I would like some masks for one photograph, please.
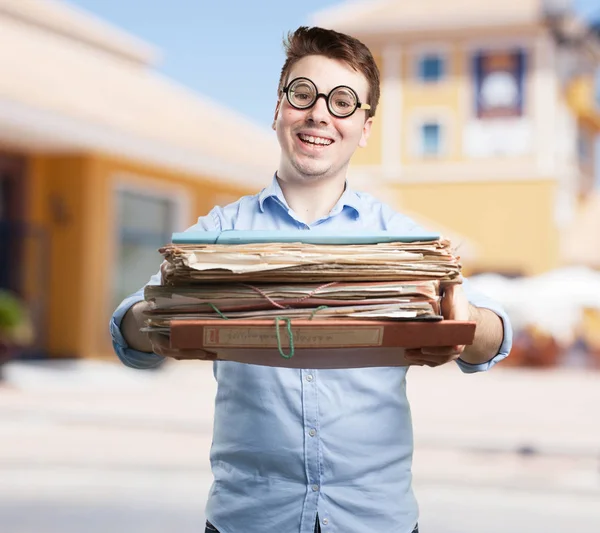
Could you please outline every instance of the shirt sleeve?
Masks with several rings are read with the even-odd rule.
[[[489,309],[499,316],[503,324],[503,341],[497,354],[487,362],[479,364],[473,364],[466,362],[461,359],[457,359],[457,363],[463,372],[468,373],[472,373],[486,371],[493,367],[494,365],[507,357],[511,351],[513,338],[513,330],[508,316],[500,304],[481,293],[473,288],[467,278],[462,281],[465,293],[470,303],[476,307]]]
[[[154,353],[140,352],[129,347],[121,331],[121,324],[124,317],[131,307],[137,303],[144,300],[144,286],[133,294],[124,299],[114,312],[110,320],[109,328],[115,353],[124,364],[132,368],[141,369],[149,369],[158,367],[164,362],[165,358]],[[207,215],[198,219],[198,223],[190,227],[185,231],[220,231],[220,226],[219,219],[214,210]],[[146,285],[159,285],[161,282],[161,271],[152,276]]]

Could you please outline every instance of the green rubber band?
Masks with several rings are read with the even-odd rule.
[[[201,305],[207,305],[211,307],[221,318],[226,320],[230,318],[228,317],[221,312],[215,305],[210,302],[201,302],[200,306]]]
[[[325,305],[322,306],[320,306],[314,310],[311,314],[309,318],[309,320],[312,320],[318,311],[329,308]]]
[[[295,351],[294,346],[293,336],[291,326],[291,318],[279,317],[279,316],[275,318],[275,326],[278,349],[281,356],[286,359],[291,359],[293,356]],[[279,322],[280,320],[286,323],[286,328],[288,336],[290,343],[290,354],[285,354],[282,348],[279,327]]]

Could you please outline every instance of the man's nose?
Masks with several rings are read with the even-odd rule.
[[[316,123],[324,123],[326,124],[330,122],[331,118],[327,105],[326,97],[323,95],[318,95],[315,103],[309,110],[307,119],[312,121]]]

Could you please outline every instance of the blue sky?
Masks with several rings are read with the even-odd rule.
[[[310,21],[310,15],[320,9],[337,4],[340,0],[304,0],[300,2],[271,0],[66,0],[72,4],[78,5],[155,45],[164,52],[159,69],[170,77],[250,117],[255,122],[268,127],[271,123],[275,105],[277,84],[284,57],[281,44],[284,33]]]
[[[246,115],[255,122],[268,127],[271,123],[275,104],[277,83],[283,60],[281,41],[286,32],[310,21],[310,16],[318,10],[340,3],[340,0],[305,0],[298,2],[277,0],[67,0],[136,35],[160,48],[164,54],[158,69],[177,81]],[[583,13],[600,12],[600,0],[578,0],[577,6]]]

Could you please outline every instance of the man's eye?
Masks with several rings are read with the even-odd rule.
[[[335,103],[336,107],[344,108],[348,108],[352,105],[350,103],[344,100],[337,100]]]

